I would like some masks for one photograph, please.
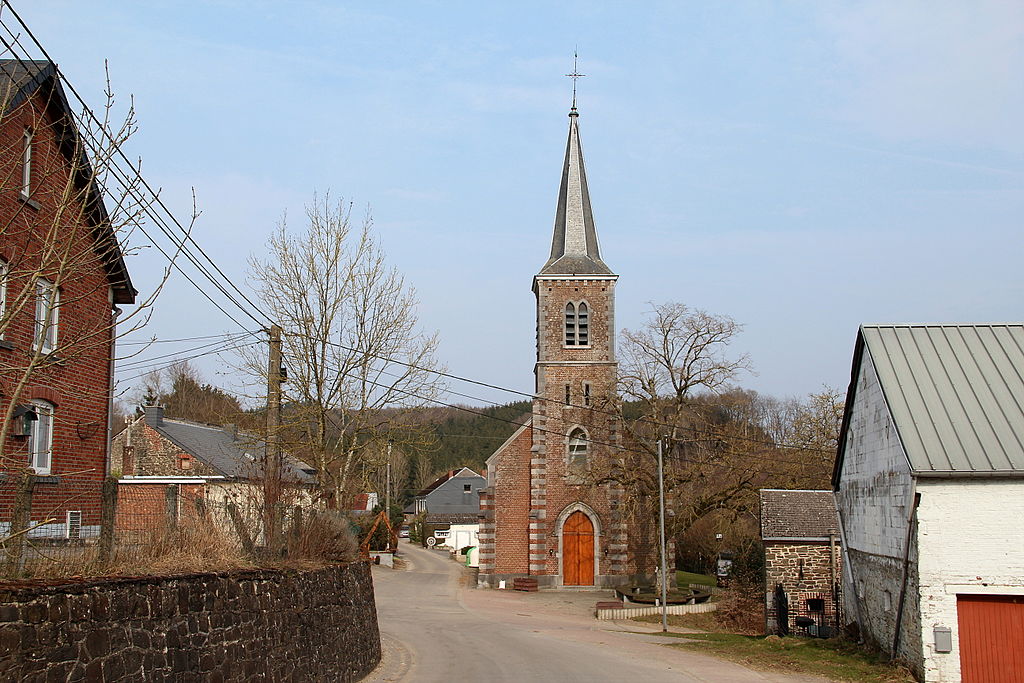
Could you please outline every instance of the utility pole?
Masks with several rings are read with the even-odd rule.
[[[281,327],[277,325],[272,325],[267,331],[269,336],[269,352],[267,382],[267,426],[266,449],[264,460],[265,545],[268,550],[276,547],[278,534],[278,517],[277,510],[280,494],[281,471],[280,427],[281,413],[281,370],[282,366]]]
[[[668,584],[667,571],[665,517],[665,501],[663,457],[664,437],[658,439],[658,465],[660,528],[661,589],[662,632],[667,632],[667,588]]]
[[[390,437],[387,442],[386,482],[386,495],[385,510],[390,520],[391,485],[391,467],[392,445],[392,440]]]

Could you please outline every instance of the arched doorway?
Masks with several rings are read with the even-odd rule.
[[[565,520],[562,529],[562,584],[568,586],[594,586],[594,526],[588,515],[578,509]]]

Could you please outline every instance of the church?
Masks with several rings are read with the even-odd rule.
[[[589,196],[578,123],[579,115],[574,102],[569,115],[569,129],[555,218],[550,256],[532,280],[537,305],[535,388],[532,413],[523,425],[487,459],[487,483],[481,495],[479,546],[479,585],[495,587],[527,578],[541,587],[604,587],[624,583],[631,569],[628,562],[626,525],[621,511],[622,489],[613,482],[603,482],[594,467],[615,461],[622,436],[614,406],[617,376],[615,349],[614,293],[618,276],[603,262]]]

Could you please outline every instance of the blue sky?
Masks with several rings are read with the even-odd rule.
[[[458,374],[525,391],[532,390],[534,318],[530,279],[546,259],[567,125],[573,48],[580,52],[580,123],[595,216],[606,262],[619,274],[618,326],[638,327],[649,302],[675,301],[733,317],[745,326],[734,351],[749,353],[757,374],[741,378],[741,385],[778,396],[802,395],[828,385],[845,389],[856,328],[861,322],[987,322],[1021,320],[1024,179],[1024,4],[1017,2],[700,3],[464,2],[352,3],[308,2],[73,2],[39,0],[14,4],[85,97],[101,105],[104,59],[122,103],[133,94],[141,130],[128,147],[177,213],[187,215],[193,186],[203,213],[194,236],[232,278],[244,282],[248,254],[257,253],[285,209],[295,225],[315,190],[369,206],[391,260],[418,290],[422,324],[440,332],[442,361]],[[148,333],[168,338],[232,331],[237,328],[178,277],[161,297]],[[139,290],[151,289],[160,259],[146,249],[129,264]],[[209,380],[230,383],[213,360],[201,365]],[[470,390],[488,399],[509,400],[514,396]]]

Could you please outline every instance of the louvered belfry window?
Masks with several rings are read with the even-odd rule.
[[[585,346],[589,345],[588,314],[588,308],[586,303],[580,303],[577,308],[577,342],[579,346]]]
[[[576,336],[576,305],[570,302],[566,304],[565,313],[565,346],[575,346],[577,341]]]

